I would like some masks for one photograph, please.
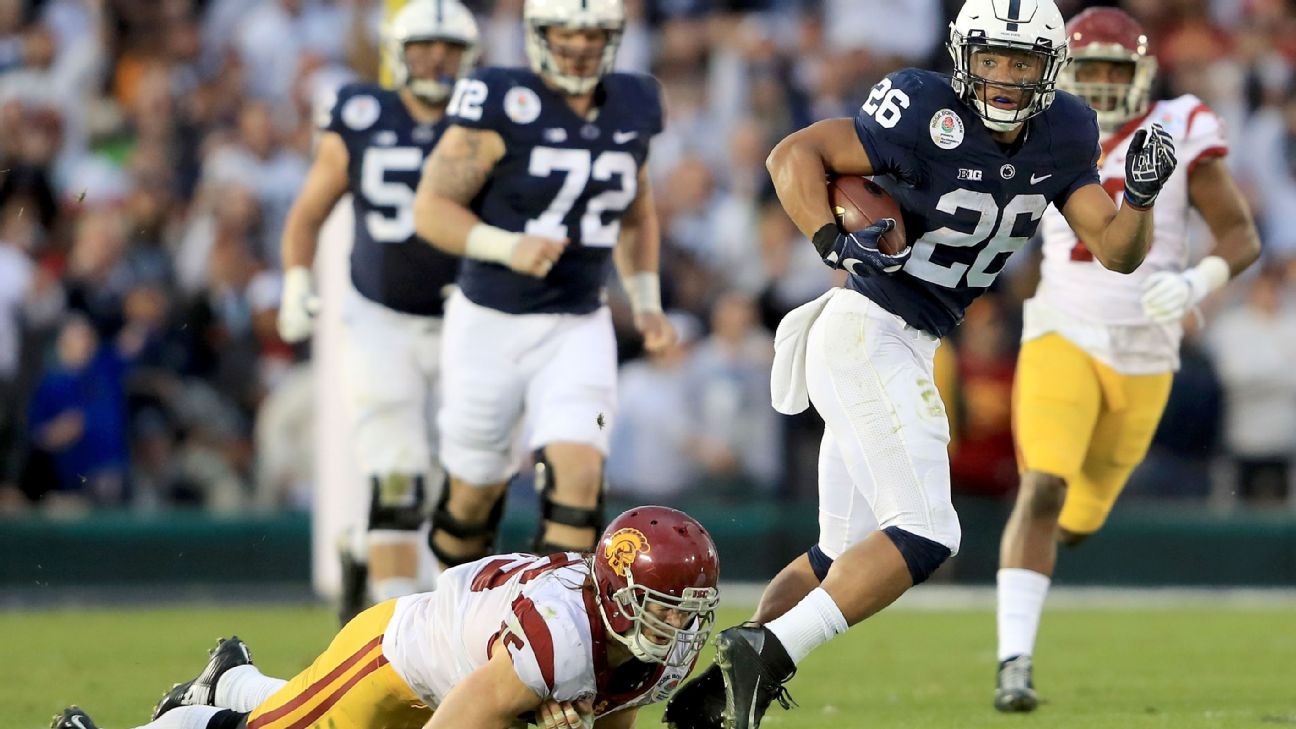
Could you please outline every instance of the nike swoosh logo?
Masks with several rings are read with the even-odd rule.
[[[83,722],[82,717],[77,715],[73,715],[75,716],[70,717],[70,722],[79,729],[88,729]]]
[[[757,697],[759,693],[759,689],[761,678],[758,674],[752,695],[752,702],[749,709],[748,727],[756,727],[757,725],[755,716],[757,707]]]
[[[639,134],[637,131],[618,131],[613,133],[612,138],[615,144],[625,144],[637,138]]]
[[[1030,179],[1030,183],[1033,185],[1043,181],[1053,176],[1053,173],[1037,177],[1033,173]]]

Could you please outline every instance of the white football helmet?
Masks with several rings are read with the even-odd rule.
[[[526,0],[523,13],[526,37],[526,50],[532,70],[565,93],[572,95],[586,94],[593,90],[603,76],[612,71],[613,66],[625,24],[625,15],[622,0]],[[599,67],[594,76],[579,76],[561,72],[546,38],[545,28],[558,27],[572,29],[600,29],[606,31],[607,37]]]
[[[1045,111],[1053,102],[1058,75],[1069,59],[1064,20],[1053,0],[967,0],[950,28],[948,49],[954,63],[953,87],[981,117],[986,126],[995,131],[1009,132],[1031,117]],[[995,86],[1021,89],[1029,98],[1029,102],[1020,104],[1014,109],[999,108],[984,101],[978,92],[987,82],[973,72],[971,59],[974,51],[987,48],[1018,51],[1037,55],[1043,63],[1043,71],[1038,81],[1016,84],[994,82]]]
[[[396,14],[385,31],[384,50],[390,61],[396,87],[408,87],[414,95],[431,104],[441,103],[448,98],[454,86],[455,78],[430,79],[413,77],[405,59],[405,47],[407,43],[423,41],[443,41],[465,46],[456,78],[470,72],[476,61],[479,49],[479,33],[475,19],[470,11],[457,0],[411,0]]]

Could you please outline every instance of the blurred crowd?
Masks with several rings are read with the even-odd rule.
[[[310,163],[314,112],[342,81],[377,77],[382,0],[0,0],[0,510],[128,505],[143,510],[188,503],[218,510],[306,506],[309,499],[310,352],[280,342],[273,328],[279,293],[278,231]],[[623,68],[653,72],[664,84],[669,118],[650,159],[663,232],[663,297],[682,336],[677,348],[643,358],[624,302],[613,299],[622,355],[621,406],[608,470],[614,492],[659,501],[696,497],[812,499],[820,424],[815,416],[779,417],[768,405],[773,328],[784,313],[839,281],[781,212],[763,168],[764,156],[782,136],[817,119],[852,114],[873,83],[899,66],[948,69],[943,43],[958,0],[626,0],[632,18],[618,60]],[[1135,477],[1132,492],[1161,497],[1238,497],[1265,503],[1285,500],[1296,444],[1296,160],[1296,4],[1279,0],[1130,0],[1120,3],[1148,26],[1161,64],[1155,97],[1198,94],[1226,120],[1233,146],[1228,162],[1254,209],[1266,250],[1258,269],[1213,299],[1192,328],[1168,412],[1148,463]],[[1016,487],[1008,401],[1023,300],[1034,291],[1036,252],[1020,254],[941,352],[941,389],[952,415],[954,487],[965,492],[1000,497]],[[468,1],[483,23],[485,64],[522,65],[521,0]],[[1063,1],[1067,16],[1088,4]]]

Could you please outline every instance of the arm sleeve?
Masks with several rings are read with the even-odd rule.
[[[902,71],[889,75],[872,88],[869,96],[857,112],[854,121],[856,133],[868,156],[875,175],[890,175],[903,179],[910,179],[913,169],[916,135],[919,131],[926,133],[925,122],[918,121],[923,115],[918,109],[909,109],[922,92],[921,83],[910,73]]]
[[[345,125],[341,117],[342,108],[355,93],[355,85],[348,84],[339,89],[334,100],[326,113],[322,114],[317,121],[318,127],[321,131],[328,131],[343,134]]]
[[[538,604],[529,597],[521,596],[514,601],[511,612],[504,622],[500,635],[509,652],[518,677],[541,698],[559,701],[572,701],[582,698],[592,698],[595,693],[592,659],[587,642],[576,628],[575,620],[563,606],[544,602]]]
[[[1197,163],[1206,159],[1223,157],[1228,154],[1229,148],[1223,123],[1210,107],[1204,103],[1199,103],[1189,112],[1186,124],[1186,134],[1183,143],[1183,149],[1178,152],[1178,158],[1190,175]]]
[[[505,99],[511,86],[506,77],[490,68],[484,68],[457,80],[446,112],[448,124],[471,128],[501,130],[508,119],[504,112]],[[540,103],[534,93],[516,92],[517,96],[513,104]]]
[[[1077,190],[1091,184],[1101,184],[1098,167],[1098,163],[1102,152],[1099,140],[1099,131],[1095,113],[1087,110],[1088,125],[1083,133],[1086,143],[1078,148],[1077,156],[1081,160],[1077,164],[1079,171],[1069,185],[1061,191],[1052,202],[1059,211],[1063,209],[1072,194]]]

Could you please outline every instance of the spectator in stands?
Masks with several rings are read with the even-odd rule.
[[[127,425],[124,383],[132,343],[112,344],[101,347],[99,337],[90,321],[82,315],[73,314],[66,319],[59,333],[54,363],[39,384],[30,405],[29,419],[34,445],[52,456],[58,477],[51,496],[53,505],[65,500],[100,505],[123,504],[126,494],[126,469],[128,458],[125,432]]]
[[[769,375],[773,354],[773,337],[759,326],[755,303],[748,295],[729,291],[718,298],[711,312],[711,335],[697,345],[689,363],[691,398],[695,404],[696,431],[694,450],[710,488],[735,496],[771,492],[775,487],[782,468],[782,439],[779,420],[769,401]]]
[[[675,312],[668,315],[677,335],[676,344],[665,351],[626,363],[620,370],[618,389],[618,416],[612,433],[607,467],[611,493],[647,503],[669,503],[686,489],[695,485],[699,469],[692,452],[696,436],[695,405],[689,387],[687,365],[691,349],[700,331],[700,325],[692,315]]]
[[[1236,470],[1238,495],[1243,498],[1270,502],[1285,499],[1289,492],[1293,460],[1296,456],[1296,352],[1296,312],[1293,308],[1291,285],[1285,281],[1283,268],[1272,264],[1265,267],[1254,280],[1244,305],[1223,312],[1209,330],[1209,344],[1224,388],[1226,403],[1225,441]]]

